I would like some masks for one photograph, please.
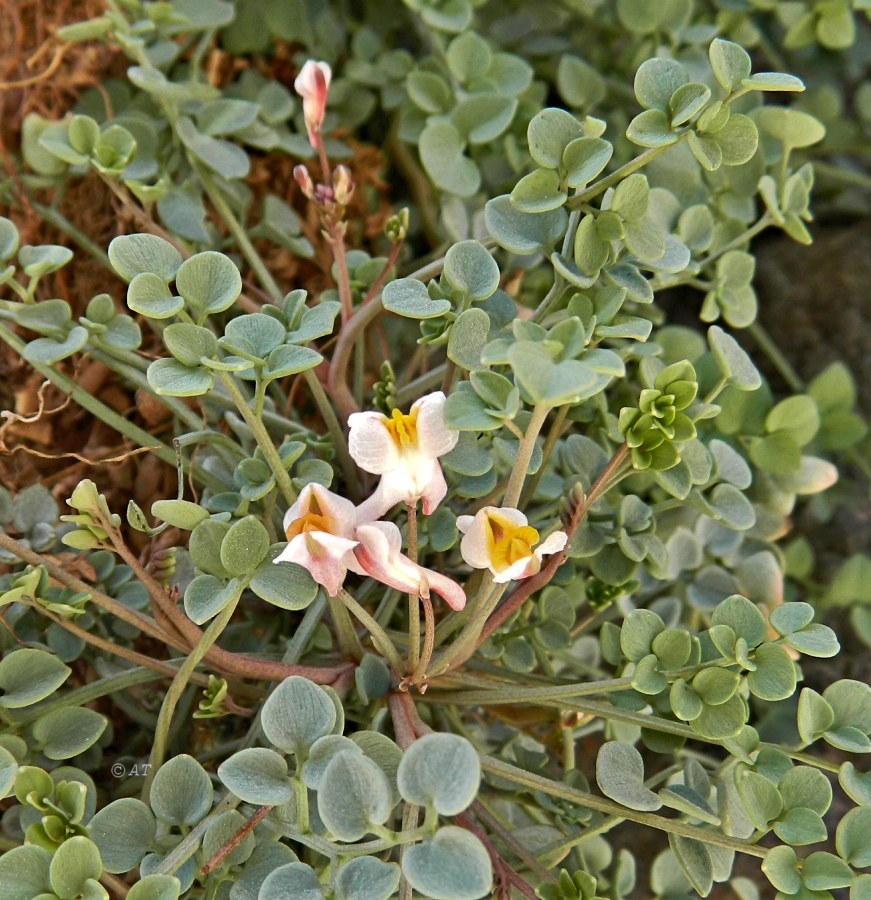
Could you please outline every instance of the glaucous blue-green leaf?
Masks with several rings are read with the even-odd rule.
[[[701,714],[689,723],[694,731],[704,737],[714,740],[722,740],[737,736],[747,722],[747,708],[745,703],[739,695],[735,694],[725,702],[717,705],[704,704]]]
[[[151,786],[150,805],[158,820],[168,825],[181,826],[192,826],[201,820],[212,807],[213,789],[210,777],[200,764],[191,755],[181,754],[170,759],[158,769]]]
[[[172,188],[157,199],[157,210],[161,220],[169,230],[183,238],[202,244],[211,242],[210,232],[206,225],[206,207],[201,193],[195,185],[189,182],[176,188]]]
[[[517,99],[498,93],[476,93],[460,101],[454,108],[451,114],[451,121],[465,140],[474,145],[492,142],[507,130],[514,117],[518,104]]]
[[[453,39],[447,47],[445,57],[452,75],[459,81],[464,84],[483,75],[490,66],[492,58],[492,52],[486,40],[473,32],[467,32]]]
[[[288,775],[287,764],[284,757],[272,750],[265,748],[247,748],[235,753],[223,762],[218,769],[218,776],[227,788],[243,801],[260,805],[278,805],[291,799],[293,795],[293,788]]]
[[[183,500],[158,500],[153,503],[151,509],[152,515],[174,527],[180,528],[184,530],[191,531],[202,521],[210,517],[208,511],[198,504]]]
[[[750,75],[752,67],[749,54],[739,45],[731,41],[716,38],[709,47],[709,58],[713,72],[718,82],[730,93],[736,90]]]
[[[444,263],[443,276],[451,287],[472,302],[480,302],[491,296],[499,286],[500,273],[498,265],[492,255],[477,241],[470,240],[454,244],[447,252]]]
[[[281,866],[269,874],[263,882],[258,893],[258,900],[287,900],[292,897],[296,900],[324,900],[325,895],[314,871],[310,866],[298,862]]]
[[[173,875],[159,874],[149,874],[132,886],[127,895],[127,900],[178,900],[181,894],[181,881]]]
[[[46,365],[51,365],[80,351],[88,341],[88,332],[83,326],[74,326],[63,341],[46,338],[38,338],[28,343],[21,354],[28,362]]]
[[[742,86],[757,91],[804,92],[805,86],[801,79],[790,74],[775,72],[758,72],[743,80]]]
[[[198,130],[191,119],[185,116],[180,116],[175,127],[176,132],[191,154],[211,169],[226,178],[234,179],[246,177],[250,170],[250,161],[247,153],[241,148],[231,142],[204,134]]]
[[[805,846],[826,840],[828,836],[825,824],[821,816],[813,810],[803,807],[794,807],[788,811],[784,817],[774,825],[774,832],[783,841],[794,846]]]
[[[187,615],[193,622],[201,625],[216,615],[230,603],[240,590],[239,580],[234,578],[229,584],[209,574],[203,574],[193,578],[186,587],[184,594],[184,608]]]
[[[373,826],[380,826],[386,821],[390,813],[390,792],[386,777],[376,763],[358,751],[343,750],[332,758],[323,773],[317,795],[319,815],[325,826],[338,840],[351,842],[359,840],[372,831]]]
[[[233,353],[265,360],[272,351],[284,343],[286,332],[281,322],[271,316],[260,313],[253,313],[233,318],[225,327],[223,337],[219,340],[222,347]]]
[[[129,282],[142,273],[150,273],[157,276],[165,283],[171,282],[183,261],[181,254],[172,244],[157,236],[143,233],[116,237],[109,245],[108,253],[111,264],[120,277]]]
[[[666,112],[672,96],[676,91],[690,80],[686,68],[680,63],[674,60],[662,58],[647,59],[636,71],[634,83],[634,91],[639,103],[646,109],[656,109]]]
[[[384,660],[380,657],[367,652],[355,671],[355,685],[358,693],[364,703],[369,703],[386,695],[391,685],[391,677],[390,672]],[[434,517],[429,517],[430,524]]]
[[[222,98],[204,104],[197,114],[197,124],[202,132],[210,136],[229,134],[247,127],[257,118],[259,111],[258,104],[235,98]]]
[[[527,134],[530,155],[537,164],[546,169],[557,169],[562,162],[566,147],[574,140],[583,136],[583,126],[571,113],[558,108],[548,107],[536,114],[529,123]]]
[[[547,213],[559,208],[567,201],[567,189],[562,183],[558,172],[554,170],[545,168],[538,168],[519,180],[510,194],[510,203],[520,212],[535,214]]]
[[[456,815],[468,807],[475,798],[480,782],[480,764],[477,752],[469,741],[457,735],[435,733],[424,736],[406,749],[397,774],[399,790],[405,800],[416,805],[434,807],[440,814],[448,816]]]
[[[656,147],[665,146],[678,142],[679,136],[672,127],[669,116],[663,111],[659,109],[648,109],[633,118],[626,129],[626,136],[631,142],[644,147]]]
[[[707,802],[693,789],[685,785],[674,784],[659,791],[659,796],[665,806],[679,811],[692,817],[716,826],[720,825],[721,820],[711,809]]]
[[[601,138],[583,137],[574,140],[566,146],[561,160],[566,173],[566,181],[569,187],[578,188],[593,180],[607,165],[613,153],[613,146],[607,141]]]
[[[0,858],[0,879],[9,900],[30,900],[43,895],[53,896],[49,876],[52,854],[42,847],[32,844],[27,844],[7,850]]]
[[[492,866],[486,848],[476,836],[467,830],[453,826],[446,826],[439,829],[432,838],[407,847],[402,859],[402,872],[413,888],[433,900],[478,900],[489,895],[492,887]]]
[[[398,885],[401,873],[398,864],[384,862],[372,856],[361,856],[350,860],[341,867],[335,881],[335,893],[337,900],[389,900],[393,895]]]
[[[871,774],[859,772],[851,761],[845,761],[840,767],[838,775],[840,784],[845,793],[856,803],[862,806],[871,806]]]
[[[234,882],[230,890],[230,900],[258,900],[258,895],[261,885],[270,874],[278,868],[299,861],[295,853],[285,844],[275,841],[258,844],[238,876],[234,876]]]
[[[349,751],[362,754],[360,747],[350,739],[340,734],[332,733],[319,738],[310,748],[302,776],[303,781],[307,787],[317,791],[320,787],[323,776],[329,764],[335,756],[342,752]]]
[[[509,359],[516,379],[534,402],[556,407],[568,403],[576,403],[595,395],[607,384],[608,378],[600,375],[591,367],[577,360],[566,360],[558,363],[554,362],[546,348],[539,342],[525,340],[515,342],[509,349]]]
[[[94,744],[104,732],[108,722],[104,716],[96,711],[85,707],[69,706],[53,710],[40,717],[33,725],[33,738],[47,758],[57,760],[70,758],[83,752]]]
[[[478,190],[481,180],[480,172],[477,166],[464,152],[462,136],[456,126],[446,121],[428,123],[419,137],[419,151],[424,167],[436,186],[444,191],[463,197],[470,197]]]
[[[780,816],[783,809],[783,802],[777,789],[768,778],[756,772],[747,770],[737,775],[736,782],[738,793],[745,811],[757,829],[764,831],[768,829],[771,822]]]
[[[250,589],[262,599],[280,608],[294,610],[303,609],[309,606],[317,594],[318,585],[304,568],[294,563],[282,561],[278,562],[266,560],[254,573],[249,584]]]
[[[789,150],[811,146],[822,140],[826,133],[825,126],[816,118],[808,113],[783,106],[764,106],[754,111],[754,118],[761,129],[784,144],[785,149]]]
[[[681,835],[669,834],[669,844],[684,874],[690,883],[700,895],[704,897],[708,895],[712,889],[714,877],[713,864],[710,851],[704,843]]]
[[[798,894],[802,887],[802,880],[795,851],[791,847],[781,845],[772,848],[767,852],[761,867],[769,882],[778,890],[790,895]]]
[[[188,859],[175,870],[175,876],[180,883],[182,895],[190,889],[198,869],[197,860],[195,856]],[[160,874],[154,871],[164,863],[166,855],[155,853],[149,853],[143,859],[139,867],[140,875],[144,878],[152,874]]]
[[[813,891],[826,891],[849,887],[853,880],[853,872],[848,864],[834,854],[823,851],[817,851],[805,858],[802,870],[802,876],[805,887]]]
[[[0,799],[4,798],[9,794],[13,787],[15,782],[18,770],[18,764],[15,758],[6,747],[0,745]]]
[[[336,710],[329,695],[319,687],[301,676],[290,676],[281,683],[265,701],[261,714],[262,727],[267,739],[275,746],[287,753],[293,753],[299,761],[305,759],[312,744],[319,738],[331,733],[336,720]]]
[[[40,649],[22,648],[9,653],[0,662],[0,706],[10,710],[31,705],[51,695],[69,676],[71,669],[52,654]]]
[[[39,278],[45,275],[58,270],[67,264],[73,257],[73,252],[68,248],[58,245],[42,245],[38,246],[23,245],[18,252],[18,260],[25,274],[30,278]]]
[[[449,110],[452,100],[451,90],[447,81],[440,75],[434,72],[415,70],[408,75],[406,82],[406,87],[409,99],[424,112],[430,114],[439,114]]]
[[[645,609],[638,609],[632,611],[625,619],[620,631],[620,647],[627,659],[637,662],[652,652],[653,644],[658,635],[664,631],[665,625],[661,617],[653,611]]]
[[[185,307],[182,297],[174,296],[161,276],[152,272],[141,272],[134,276],[129,285],[126,298],[128,307],[133,311],[149,318],[158,319],[166,319],[178,314]]]
[[[375,762],[387,777],[391,792],[391,807],[400,801],[400,797],[397,782],[397,771],[403,755],[398,745],[392,740],[379,732],[368,730],[355,732],[350,739],[361,749],[364,754]]]
[[[246,825],[246,817],[236,809],[230,809],[215,817],[210,817],[202,842],[202,853],[205,858],[211,859],[234,839],[238,841],[226,857],[226,865],[235,867],[243,864],[251,855],[257,843],[257,839],[250,831],[246,833],[240,842],[237,836]]]
[[[217,353],[218,345],[214,335],[209,329],[186,323],[174,323],[163,330],[163,339],[167,348],[176,360],[186,366],[191,367],[198,366],[204,357],[211,358]]]
[[[564,209],[558,208],[545,213],[531,214],[522,212],[514,206],[509,195],[502,195],[488,201],[485,207],[485,222],[491,235],[499,245],[515,254],[524,256],[549,251],[564,234],[569,216]]]
[[[53,891],[59,898],[76,898],[82,896],[94,896],[94,889],[98,887],[97,882],[103,872],[103,867],[98,848],[90,839],[82,835],[76,835],[65,840],[55,852],[50,864],[49,879]]]
[[[156,820],[150,809],[139,799],[128,797],[116,800],[99,810],[88,824],[89,835],[99,849],[105,870],[112,873],[124,873],[138,866],[144,856],[150,849],[156,833]]]
[[[473,371],[482,367],[480,355],[482,347],[488,342],[491,323],[490,317],[481,308],[471,308],[463,311],[454,323],[450,331],[447,350],[448,358],[467,371]]]
[[[281,378],[314,368],[324,360],[321,354],[309,347],[292,344],[285,344],[272,351],[269,355],[262,375],[268,379]]]
[[[221,561],[226,571],[235,576],[249,574],[257,568],[267,555],[270,546],[269,535],[266,529],[257,517],[249,515],[233,524],[222,541],[220,551]]]
[[[782,797],[785,809],[790,809],[800,807],[810,809],[822,816],[829,810],[833,797],[832,787],[828,779],[821,771],[810,766],[803,765],[792,767],[785,772],[778,785],[778,789]]]
[[[596,761],[596,779],[601,790],[609,798],[632,809],[643,811],[653,811],[662,807],[662,801],[656,794],[644,785],[644,765],[640,753],[632,745],[610,740],[601,746]]]
[[[757,669],[748,673],[747,680],[751,692],[760,699],[773,701],[786,699],[794,693],[796,685],[796,676],[795,665],[786,650],[778,644],[763,644],[754,655],[753,659]]]
[[[237,266],[224,254],[214,251],[204,251],[190,257],[182,263],[176,274],[176,289],[181,296],[198,311],[207,314],[222,312],[230,307],[240,295],[242,288],[242,279]]]
[[[321,300],[315,307],[304,307],[298,326],[287,334],[287,341],[302,344],[317,338],[332,334],[336,317],[340,311],[341,305],[339,301]]]
[[[408,278],[402,278],[391,282],[385,287],[382,293],[382,302],[385,309],[398,315],[418,319],[425,319],[437,317],[442,315],[451,309],[451,304],[449,300],[441,298],[435,299],[431,298],[425,284],[416,279]]]
[[[710,88],[703,84],[697,83],[688,83],[677,89],[669,100],[669,115],[670,123],[673,128],[685,124],[704,108],[711,96]]]
[[[842,859],[853,866],[862,868],[871,865],[871,808],[865,807],[859,807],[849,811],[839,823],[836,834],[836,843],[838,852]]]
[[[15,254],[19,246],[20,237],[17,228],[12,221],[4,217],[0,217],[0,262],[5,263]]]
[[[208,370],[199,366],[195,367],[187,366],[175,359],[157,359],[149,365],[146,375],[149,384],[158,395],[179,396],[200,396],[210,391],[214,385],[214,378]]]

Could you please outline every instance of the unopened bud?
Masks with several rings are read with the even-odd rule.
[[[338,165],[333,174],[333,191],[335,202],[342,206],[347,206],[351,199],[355,189],[355,185],[350,170],[345,165]]]
[[[308,170],[305,165],[300,164],[295,167],[293,171],[293,175],[295,180],[306,197],[311,200],[315,200],[315,185]]]
[[[404,241],[407,234],[409,223],[409,212],[408,208],[403,208],[397,213],[390,217],[385,224],[384,232],[388,239],[394,244]]]
[[[294,87],[297,93],[302,97],[305,123],[312,147],[317,149],[319,145],[321,127],[324,119],[331,77],[331,67],[325,62],[307,60],[294,82]]]

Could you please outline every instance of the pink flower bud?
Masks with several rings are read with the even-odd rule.
[[[353,182],[350,170],[345,165],[338,165],[333,174],[333,184],[334,198],[337,203],[342,206],[346,206],[350,201],[355,189],[355,183]]]
[[[300,164],[294,167],[293,174],[295,180],[306,197],[314,200],[316,188],[309,172],[305,165]]]
[[[297,93],[302,97],[305,123],[312,146],[317,150],[320,138],[320,132],[324,117],[331,77],[331,67],[325,62],[307,60],[294,82],[294,87]]]

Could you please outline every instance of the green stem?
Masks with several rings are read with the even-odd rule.
[[[759,220],[739,235],[721,247],[701,261],[701,267],[705,268],[728,252],[742,247],[760,233],[774,223],[774,219],[770,213],[766,211]]]
[[[542,452],[542,463],[526,485],[521,495],[521,505],[525,508],[534,495],[539,482],[543,474],[547,469],[547,463],[560,436],[571,405],[567,404],[558,408],[545,440]]]
[[[567,801],[582,807],[658,829],[665,832],[693,839],[709,845],[762,858],[767,854],[766,848],[704,828],[649,813],[632,810],[606,798],[602,798],[519,768],[489,756],[482,756],[481,761],[483,770],[490,774]]]
[[[410,676],[416,671],[420,658],[420,599],[417,593],[412,592],[408,593],[408,611],[409,633],[408,660],[407,671]],[[417,511],[417,500],[415,503],[406,503],[407,513],[408,555],[411,560],[416,563],[418,556]]]
[[[328,603],[336,633],[336,639],[338,647],[343,658],[353,659],[358,661],[362,659],[364,652],[355,628],[349,614],[348,610],[339,597],[328,596]]]
[[[114,271],[109,260],[108,254],[89,237],[52,206],[41,204],[31,200],[31,205],[41,218],[53,225],[69,237],[80,247],[110,271]]]
[[[789,361],[762,325],[758,321],[751,323],[747,330],[760,347],[786,383],[794,393],[801,393],[804,389],[803,381]]]
[[[815,160],[813,164],[815,172],[867,190],[871,190],[871,176],[861,172],[828,163],[822,162]]]
[[[232,598],[210,624],[172,681],[161,706],[149,760],[149,769],[142,790],[142,800],[148,802],[152,782],[166,755],[170,727],[175,710],[188,684],[191,675],[229,623],[243,592],[245,585],[241,584],[236,590]]]
[[[262,451],[288,506],[292,505],[295,501],[297,496],[286,468],[263,422],[255,413],[229,373],[218,371],[218,376],[223,383]]]
[[[387,634],[362,605],[345,589],[341,589],[338,596],[345,605],[368,631],[376,648],[390,664],[396,674],[401,677],[403,672],[403,664],[398,652]]]
[[[522,488],[535,447],[536,440],[551,407],[543,404],[535,404],[525,434],[519,444],[516,457],[504,495],[503,506],[508,507],[516,507],[519,501]]]
[[[350,456],[344,433],[332,404],[327,396],[321,383],[314,371],[310,369],[303,372],[303,376],[331,436],[336,457],[347,485],[352,494],[359,494],[359,482],[357,470]]]

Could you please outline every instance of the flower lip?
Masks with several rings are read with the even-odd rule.
[[[543,557],[562,551],[567,541],[567,534],[562,531],[554,532],[542,542],[538,531],[528,524],[526,516],[517,509],[509,508],[484,507],[473,516],[460,516],[457,521],[458,529],[464,533],[460,549],[464,560],[474,568],[486,568],[492,571],[496,584],[528,577],[537,573],[541,569]]]

